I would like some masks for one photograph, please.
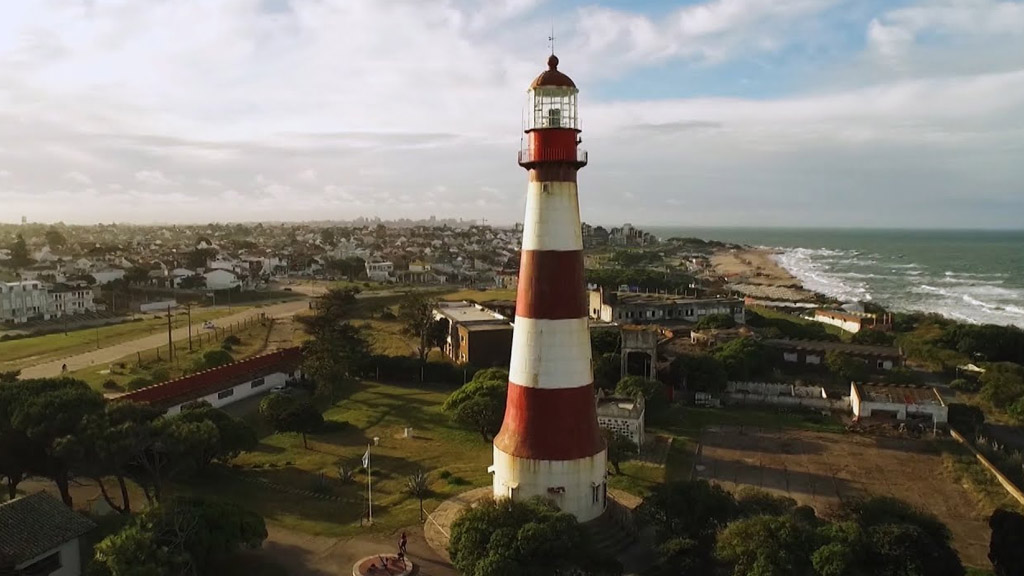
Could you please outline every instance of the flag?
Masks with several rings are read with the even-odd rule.
[[[369,446],[362,458],[362,465],[365,469],[369,467],[369,461],[370,455]]]

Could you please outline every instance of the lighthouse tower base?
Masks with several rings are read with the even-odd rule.
[[[606,451],[602,450],[593,456],[572,460],[536,460],[517,457],[506,453],[495,446],[493,453],[493,464],[490,469],[493,474],[493,493],[495,498],[510,498],[514,500],[524,500],[537,495],[552,500],[562,511],[572,514],[580,523],[598,518],[606,508],[607,492]]]

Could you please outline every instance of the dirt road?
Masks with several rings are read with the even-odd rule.
[[[21,378],[39,378],[60,376],[62,364],[67,364],[68,370],[73,371],[90,366],[107,364],[134,353],[156,348],[167,344],[167,333],[152,335],[89,352],[43,363],[22,370]],[[297,300],[258,308],[251,308],[239,313],[214,320],[213,324],[219,327],[224,326],[263,314],[275,318],[288,318],[300,311],[308,308],[308,300]],[[188,327],[174,330],[171,337],[177,341],[188,337]],[[193,325],[193,335],[202,329],[200,325]]]

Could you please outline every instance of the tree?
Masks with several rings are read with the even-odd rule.
[[[104,539],[96,545],[93,567],[98,573],[113,576],[171,576],[186,575],[197,576],[209,573],[211,564],[241,549],[258,547],[268,536],[263,518],[232,503],[194,498],[174,498],[143,513],[118,532]]]
[[[173,417],[163,417],[154,421],[151,426],[140,429],[136,437],[129,468],[133,479],[139,484],[150,502],[160,502],[166,483],[177,478],[187,477],[195,473],[202,466],[201,455],[215,451],[219,439],[217,427],[210,421],[193,422]]]
[[[86,383],[68,378],[24,380],[17,384],[6,384],[2,386],[13,388],[13,393],[6,392],[13,404],[7,408],[8,422],[6,426],[21,442],[27,442],[34,455],[34,472],[49,478],[56,484],[64,502],[70,507],[72,502],[69,486],[72,475],[72,468],[78,455],[88,417],[101,413],[104,408],[103,397],[89,388]]]
[[[335,390],[353,381],[358,369],[370,354],[369,344],[365,338],[362,329],[349,321],[357,302],[355,289],[333,289],[317,298],[314,316],[299,317],[305,332],[311,336],[303,345],[303,372],[311,376],[316,384],[316,394],[333,402]]]
[[[732,575],[737,576],[816,576],[811,555],[817,548],[818,540],[813,527],[803,524],[789,516],[770,516],[758,515],[736,521],[728,525],[718,537],[715,549],[716,557],[732,567]]]
[[[728,377],[725,367],[722,362],[713,356],[702,354],[682,354],[671,362],[669,371],[673,382],[683,384],[687,390],[698,392],[704,392],[712,394],[718,394],[724,391],[727,385]]]
[[[596,330],[591,332],[592,357],[596,358],[606,354],[613,354],[619,356],[615,353],[619,350],[621,336],[618,330]]]
[[[22,234],[18,233],[15,241],[10,250],[11,250],[10,264],[13,268],[18,269],[26,267],[31,263],[31,259],[29,255],[27,245]]]
[[[737,516],[738,508],[735,499],[720,486],[710,484],[703,480],[670,483],[658,486],[644,500],[637,510],[639,517],[654,529],[655,542],[661,555],[653,573],[661,575],[677,574],[677,566],[685,566],[689,570],[686,574],[713,574],[713,553],[717,532]]]
[[[213,349],[204,353],[200,362],[198,362],[196,368],[199,370],[206,370],[233,363],[234,359],[228,351],[223,349]]]
[[[853,381],[863,381],[867,376],[868,372],[866,364],[861,360],[839,351],[831,350],[825,354],[825,364],[829,371],[846,382]]]
[[[619,381],[615,388],[615,394],[635,398],[638,396],[643,396],[647,407],[653,411],[666,405],[667,401],[667,397],[665,386],[660,382],[656,380],[650,380],[637,376],[627,376]]]
[[[297,400],[292,397],[278,394],[273,394],[264,398],[260,405],[260,412],[276,432],[283,433],[295,432],[301,435],[304,448],[308,449],[308,443],[307,434],[314,433],[322,429],[324,422],[323,416],[311,402]]]
[[[771,361],[768,351],[762,343],[751,338],[739,338],[726,343],[714,351],[713,356],[723,364],[729,379],[742,381],[763,376],[771,367]]]
[[[1012,576],[1024,574],[1024,516],[1016,512],[997,508],[989,518],[989,525],[992,531],[990,542],[990,550],[988,556],[993,566],[996,576]]]
[[[185,265],[190,269],[194,270],[198,268],[203,268],[207,267],[209,260],[213,259],[217,254],[217,250],[212,248],[196,248],[186,254],[186,260]]]
[[[722,314],[713,314],[705,316],[698,321],[695,326],[696,330],[717,329],[726,329],[735,327],[736,323],[733,315],[721,313]]]
[[[494,368],[478,371],[470,381],[451,394],[445,402],[442,409],[450,414],[453,421],[457,424],[478,430],[485,442],[491,442],[500,429],[504,416],[508,384],[508,372],[501,369]]]
[[[320,231],[320,242],[326,246],[332,246],[336,245],[336,238],[335,234],[333,230],[329,228],[325,228]]]
[[[979,377],[982,384],[981,396],[999,408],[1005,408],[1024,396],[1024,366],[1005,362],[1003,363],[994,363],[986,365],[986,372]]]
[[[614,390],[616,384],[621,376],[621,356],[616,353],[608,353],[598,356],[594,356],[594,361],[593,369],[595,386],[609,391]]]
[[[178,285],[179,288],[187,290],[200,290],[206,288],[206,280],[205,276],[199,274],[195,274],[190,276],[185,276],[180,279]]]
[[[57,229],[50,227],[45,233],[45,240],[50,249],[53,250],[63,248],[67,243],[65,236]]]
[[[607,559],[601,551],[594,549],[580,525],[572,515],[561,511],[553,504],[539,498],[533,498],[525,501],[487,500],[468,510],[452,524],[449,548],[453,566],[464,576],[499,576],[523,574],[551,576],[581,572],[588,574],[620,574],[622,569],[612,560]]]
[[[797,508],[797,502],[791,498],[776,495],[759,489],[745,487],[737,491],[735,495],[739,515],[744,517],[761,516],[781,516],[791,512]]]
[[[205,402],[183,406],[181,412],[177,417],[188,422],[198,423],[208,421],[216,427],[218,432],[216,443],[209,452],[199,455],[200,464],[206,465],[214,461],[226,463],[240,454],[255,449],[258,443],[258,439],[255,432],[251,426],[241,419],[235,418],[222,410],[213,407]]]
[[[423,504],[423,500],[431,494],[428,477],[422,470],[420,470],[407,477],[405,489],[409,495],[419,500],[421,522],[423,520],[424,513]]]
[[[621,433],[617,433],[607,429],[602,428],[601,432],[605,439],[607,447],[607,460],[611,463],[616,474],[621,474],[620,464],[624,461],[629,460],[637,454],[637,445],[630,439]]]
[[[22,370],[12,370],[10,371],[0,371],[0,384],[5,383],[16,383]]]
[[[855,344],[882,346],[892,346],[895,340],[895,335],[889,332],[879,330],[865,329],[851,335],[851,342]]]
[[[130,494],[125,479],[132,473],[131,464],[139,452],[138,439],[148,436],[148,428],[152,426],[154,421],[162,416],[162,411],[143,404],[121,401],[106,404],[104,411],[89,418],[84,428],[83,441],[79,445],[75,468],[76,472],[92,479],[98,486],[104,499],[112,509],[123,514],[131,514]],[[116,503],[107,490],[105,476],[114,476],[120,491],[120,504]]]
[[[435,319],[433,311],[435,307],[434,301],[419,293],[412,293],[407,295],[399,305],[397,317],[405,334],[417,339],[417,352],[421,361],[425,360],[430,350],[440,345],[444,337],[443,325],[439,320]]]

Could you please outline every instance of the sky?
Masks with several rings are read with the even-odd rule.
[[[579,175],[581,213],[588,223],[638,225],[1024,228],[1024,0],[720,0],[676,2],[645,0],[36,0],[0,3],[0,222],[29,221],[79,223],[321,220],[379,216],[383,218],[461,217],[501,224],[522,220],[527,176],[516,162],[528,85],[545,68],[552,28],[561,68],[579,85],[583,142],[591,161]]]

